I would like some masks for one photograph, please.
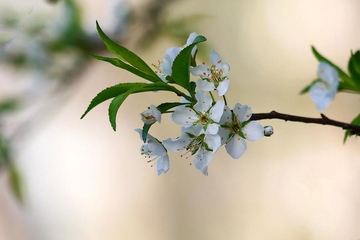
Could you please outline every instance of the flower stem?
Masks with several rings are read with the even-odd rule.
[[[223,95],[223,99],[226,106],[227,105],[227,101],[225,95]]]

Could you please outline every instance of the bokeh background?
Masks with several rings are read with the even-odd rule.
[[[209,176],[205,177],[190,164],[192,160],[170,153],[171,167],[168,173],[159,177],[138,151],[142,142],[134,129],[143,126],[138,114],[149,105],[178,99],[167,93],[148,93],[129,97],[119,111],[117,132],[112,131],[107,116],[107,103],[102,104],[80,121],[80,117],[93,97],[102,89],[120,82],[142,81],[137,78],[104,62],[87,60],[85,70],[78,73],[80,59],[67,57],[74,51],[62,51],[58,57],[67,71],[73,69],[76,73],[70,77],[76,81],[60,86],[41,71],[20,70],[2,62],[0,76],[0,98],[26,96],[19,109],[2,117],[1,128],[5,137],[11,138],[11,157],[21,177],[23,198],[21,203],[13,194],[9,173],[3,169],[0,176],[0,240],[146,239],[153,240],[182,239],[239,239],[243,240],[274,239],[360,240],[360,153],[359,140],[353,137],[343,144],[343,130],[332,127],[286,122],[279,120],[260,121],[264,125],[272,125],[276,131],[273,136],[248,144],[248,149],[242,158],[233,161],[222,148],[209,166]],[[200,46],[203,61],[209,62],[209,49],[215,49],[231,66],[231,87],[227,97],[230,106],[237,102],[250,105],[254,112],[275,111],[318,118],[319,113],[307,95],[299,96],[299,91],[316,77],[317,62],[310,50],[311,45],[345,70],[351,52],[360,48],[360,2],[353,0],[272,0],[238,1],[178,0],[167,6],[156,28],[183,19],[193,18],[193,23],[184,21],[182,28],[208,37],[207,47]],[[36,37],[24,38],[24,32],[33,20],[57,30],[67,23],[69,15],[64,14],[64,2],[51,3],[39,0],[17,1],[0,0],[2,10],[12,9],[18,20],[14,28],[2,28],[3,37],[11,40],[0,48],[13,45],[39,55],[38,45],[27,46]],[[89,36],[96,36],[95,23],[97,19],[105,31],[111,32],[121,19],[125,23],[124,13],[132,9],[140,19],[154,0],[114,1],[79,0],[75,2],[82,10],[81,25]],[[185,38],[175,41],[172,36],[182,33],[164,27],[153,35],[145,31],[153,15],[149,14],[148,19],[130,26],[120,40],[150,64],[162,60],[165,49],[185,42]],[[358,95],[339,93],[324,114],[329,117],[349,123],[359,112],[360,104]],[[151,129],[151,134],[161,139],[178,136],[181,130],[164,115],[163,123]],[[168,2],[157,1],[160,7]]]

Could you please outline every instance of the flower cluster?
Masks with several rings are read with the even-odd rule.
[[[229,64],[223,60],[217,52],[212,51],[210,57],[212,65],[208,66],[204,64],[189,67],[188,71],[195,77],[199,77],[196,82],[196,87],[194,91],[194,96],[182,99],[181,103],[168,113],[172,113],[170,117],[173,122],[181,126],[181,135],[175,138],[170,138],[160,141],[149,134],[144,134],[145,129],[149,129],[150,125],[160,121],[162,112],[152,104],[148,109],[140,114],[141,118],[144,123],[144,130],[136,129],[145,143],[141,146],[141,153],[150,158],[153,157],[149,162],[155,162],[157,166],[157,170],[158,174],[165,173],[169,170],[169,159],[167,151],[176,152],[184,152],[184,155],[194,155],[194,164],[197,169],[201,171],[204,175],[208,175],[208,166],[214,155],[221,146],[225,146],[227,152],[232,158],[237,159],[241,157],[247,148],[246,140],[253,141],[260,139],[264,136],[264,129],[258,121],[250,121],[252,112],[250,107],[239,103],[231,110],[226,103],[225,93],[229,90],[229,82],[228,74],[230,70]],[[157,68],[159,77],[166,83],[171,83],[173,62],[182,50],[192,43],[197,35],[196,33],[191,33],[184,47],[174,47],[167,50],[163,60]],[[191,56],[193,59],[197,50],[196,47],[191,50]],[[224,98],[217,100],[212,91],[216,91],[218,98]]]
[[[228,105],[225,95],[229,89],[230,83],[228,75],[230,71],[230,66],[215,50],[210,53],[211,65],[201,64],[196,64],[197,45],[205,41],[205,37],[192,32],[183,47],[173,47],[166,50],[163,60],[158,65],[154,65],[156,72],[137,55],[128,49],[116,43],[105,34],[97,22],[97,29],[108,50],[116,56],[116,58],[92,55],[96,59],[110,63],[131,73],[149,82],[135,82],[119,83],[103,90],[95,96],[81,118],[99,104],[112,99],[108,108],[110,124],[116,131],[116,118],[119,108],[129,95],[137,93],[165,91],[175,93],[180,99],[176,102],[164,102],[156,106],[151,104],[147,110],[143,111],[140,115],[144,124],[142,129],[136,129],[143,143],[140,150],[142,155],[145,155],[150,163],[157,168],[158,175],[165,173],[169,170],[170,164],[168,152],[184,152],[183,156],[193,155],[195,167],[205,175],[208,175],[208,167],[216,152],[223,146],[227,152],[232,158],[237,159],[243,155],[247,148],[247,141],[256,141],[264,136],[269,137],[275,132],[271,126],[262,127],[257,120],[268,119],[281,119],[287,121],[292,121],[336,126],[346,129],[344,140],[353,135],[360,136],[360,114],[349,124],[331,120],[322,114],[320,118],[308,118],[274,112],[253,114],[249,106],[236,103],[232,109]],[[351,54],[348,66],[348,74],[319,53],[316,49],[312,47],[313,54],[319,62],[317,77],[299,93],[303,94],[309,92],[311,98],[316,104],[318,110],[323,111],[335,97],[336,93],[343,92],[360,93],[360,51]],[[178,137],[160,140],[149,134],[152,124],[161,123],[162,114],[169,114],[172,121],[180,126],[181,131]],[[195,81],[191,80],[191,74]]]

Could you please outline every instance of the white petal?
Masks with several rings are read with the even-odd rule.
[[[213,121],[218,122],[219,122],[224,112],[224,108],[225,104],[224,100],[218,100],[214,106],[210,109],[209,114],[210,117]]]
[[[187,133],[189,133],[194,136],[198,136],[202,129],[202,126],[198,124],[197,125],[188,127],[186,128],[183,127],[182,130],[182,135],[178,138],[169,138],[163,141],[162,143],[165,147],[167,150],[175,152],[181,151],[185,149],[190,143],[192,139]]]
[[[338,84],[339,80],[339,76],[337,70],[329,64],[325,62],[319,62],[318,71],[318,77],[331,85],[336,84]]]
[[[152,112],[152,114],[156,120],[160,123],[161,123],[161,113],[155,105],[151,105],[150,108]]]
[[[194,106],[194,108],[198,111],[202,113],[204,113],[209,110],[212,105],[212,100],[210,96],[206,95],[207,94],[203,91],[197,91],[195,96],[197,100],[197,102]]]
[[[230,109],[226,104],[224,107],[223,114],[220,120],[220,125],[224,125],[225,124],[229,125],[232,121],[232,113]]]
[[[198,151],[198,152],[194,159],[194,164],[198,170],[199,169],[205,175],[207,175],[207,167],[210,162],[211,162],[213,155],[213,154],[207,151],[202,148]]]
[[[210,123],[207,127],[206,132],[206,134],[217,134],[219,129],[219,125],[215,123],[211,124]]]
[[[148,146],[149,151],[151,151],[153,155],[160,156],[165,156],[163,155],[167,154],[165,149],[163,145],[157,140],[153,138],[147,140]]]
[[[229,82],[230,82],[228,78],[225,79],[219,83],[219,84],[216,90],[219,96],[223,96],[228,90],[229,86]]]
[[[169,138],[165,140],[162,141],[162,143],[168,151],[177,152],[184,150],[189,144],[191,140],[190,138],[183,135],[184,136],[175,139],[173,138]]]
[[[166,56],[168,56],[172,63],[176,57],[180,52],[183,49],[180,47],[173,47],[168,49],[167,49],[165,53]]]
[[[230,65],[224,61],[223,61],[219,64],[218,68],[221,69],[222,69],[223,75],[223,76],[227,76],[227,75],[230,70]]]
[[[174,112],[172,113],[170,117],[172,120],[173,121],[178,124],[188,125],[192,125],[194,122],[198,120],[198,116],[196,114],[194,110],[188,107],[178,107],[180,108],[176,108]]]
[[[245,140],[238,135],[236,135],[225,145],[226,150],[231,157],[235,159],[237,159],[241,157],[243,155],[247,148],[247,144],[246,144]]]
[[[212,50],[210,57],[211,61],[214,65],[218,65],[222,60],[221,57],[216,51]]]
[[[213,83],[206,80],[198,79],[196,83],[197,86],[200,90],[205,91],[211,91],[215,89],[215,87]]]
[[[237,103],[234,107],[233,111],[235,115],[236,115],[238,119],[241,123],[245,121],[249,120],[252,114],[251,108],[250,107],[246,105],[242,105],[239,103]]]
[[[165,55],[161,65],[162,71],[166,76],[163,78],[166,80],[165,78],[167,76],[171,76],[172,74],[172,64],[173,62],[170,57],[171,56]]]
[[[329,104],[334,97],[336,92],[329,90],[326,85],[322,82],[317,82],[310,88],[309,92],[311,100],[315,102],[319,111],[323,111]]]
[[[264,129],[258,121],[250,121],[242,130],[242,131],[246,139],[250,141],[255,141],[263,137],[264,135]]]
[[[195,76],[202,76],[208,78],[210,74],[208,66],[207,66],[203,64],[201,65],[199,65],[195,67],[191,67],[191,65],[189,69],[192,75]]]
[[[207,134],[204,140],[204,141],[208,146],[211,150],[212,148],[212,153],[215,153],[221,145],[221,137],[219,135],[215,134],[216,135]]]
[[[192,32],[189,36],[185,45],[184,44],[184,49],[187,45],[188,46],[193,43],[195,39],[198,35],[196,32]],[[191,54],[194,58],[195,53],[197,49],[197,46],[196,46],[192,49]]]
[[[221,141],[221,145],[225,144],[229,138],[230,132],[229,130],[224,128],[220,127],[218,133],[219,137],[220,135]]]
[[[172,68],[173,62],[175,58],[180,52],[183,49],[179,47],[173,47],[166,50],[164,58],[162,62],[162,70],[164,74],[171,76],[172,74]]]
[[[159,176],[161,173],[165,173],[164,174],[168,171],[170,166],[169,165],[169,158],[168,154],[167,154],[163,156],[158,159],[156,164],[157,166],[157,172]]]
[[[185,45],[183,46],[185,47],[193,43],[193,42],[198,35],[196,32],[192,32],[189,36]]]

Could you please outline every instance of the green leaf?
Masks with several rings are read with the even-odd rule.
[[[352,120],[351,124],[354,125],[359,125],[360,127],[360,113],[357,117]],[[351,130],[346,130],[345,133],[343,141],[344,145],[348,137],[352,135]]]
[[[195,89],[196,91],[196,83],[192,81],[191,80],[189,88],[189,92],[192,98],[195,99],[195,93],[196,95]]]
[[[13,111],[17,108],[19,104],[17,100],[13,99],[6,99],[8,100],[3,100],[5,101],[0,102],[0,112],[9,112]]]
[[[99,22],[96,22],[97,30],[100,36],[104,42],[108,50],[122,60],[128,63],[135,68],[149,75],[154,77],[154,79],[158,79],[158,81],[162,81],[152,69],[138,56],[134,53],[128,49],[118,44],[113,41],[103,32],[98,23]]]
[[[206,41],[206,38],[202,36],[198,36],[194,39],[193,43],[181,50],[180,52],[176,57],[173,63],[172,68],[172,76],[175,82],[176,83],[181,86],[190,91],[189,83],[190,81],[190,76],[189,67],[191,63],[191,52],[194,46],[199,43],[202,42]]]
[[[124,93],[119,95],[113,99],[109,106],[109,111],[108,109],[109,115],[109,120],[112,127],[115,132],[116,130],[116,119],[117,113],[121,105],[130,94],[135,93],[133,92],[140,89],[144,86],[136,86],[129,89],[129,90]]]
[[[161,113],[167,113],[167,111],[178,106],[187,104],[189,103],[173,102],[165,102],[167,103],[163,103],[157,106],[158,110],[159,109]]]
[[[341,69],[326,58],[321,55],[315,48],[316,47],[312,46],[312,51],[314,55],[317,59],[317,60],[321,62],[325,62],[329,64],[337,70],[340,78],[341,79],[345,82],[353,82],[351,78],[342,70]]]
[[[9,169],[8,167],[9,173],[9,175],[10,185],[14,194],[20,202],[23,202],[24,198],[23,193],[23,188],[22,179],[20,174],[18,170],[14,164],[9,164]]]
[[[338,91],[339,92],[344,92],[355,93],[359,93],[359,88],[353,85],[348,83],[349,82],[339,82]]]
[[[143,78],[152,82],[159,82],[159,78],[157,76],[156,78],[152,75],[150,75],[137,69],[121,60],[117,58],[112,58],[100,56],[92,54],[89,54],[95,59],[111,63],[112,64],[117,67],[124,69],[142,78]]]
[[[5,140],[4,136],[3,136],[0,131],[0,168],[1,168],[10,163],[10,156],[9,145],[7,141]]]
[[[121,83],[103,90],[99,93],[97,95],[90,103],[87,109],[81,117],[81,119],[85,117],[86,114],[96,106],[105,101],[118,96],[119,95],[123,94],[130,90],[132,88],[148,85],[150,84],[142,83]]]
[[[129,94],[136,93],[156,91],[168,91],[173,92],[180,96],[186,96],[186,95],[174,87],[167,84],[163,82],[159,82],[150,84],[146,83],[123,83],[112,86],[103,90],[95,96],[84,113],[81,117],[81,119],[85,117],[85,115],[95,107],[101,103],[112,98],[114,98],[122,94],[126,94],[129,90],[131,93]],[[116,101],[113,103],[115,108],[116,105]],[[116,100],[119,101],[121,100]]]
[[[351,77],[352,77],[355,86],[356,85],[359,92],[360,90],[360,51],[358,51],[354,54],[351,54],[351,56],[348,65],[348,69]]]
[[[310,88],[318,81],[321,79],[316,79],[314,80],[307,86],[301,90],[299,94],[301,95],[306,93],[309,92]]]
[[[360,52],[359,50],[354,54],[352,54],[351,59],[353,60],[353,64],[352,64],[356,73],[359,75],[360,75]]]

